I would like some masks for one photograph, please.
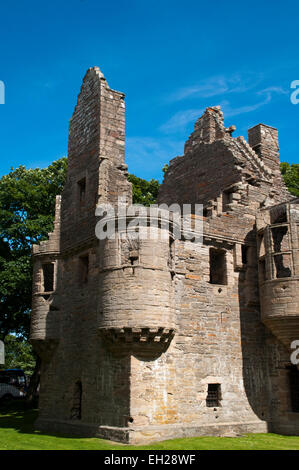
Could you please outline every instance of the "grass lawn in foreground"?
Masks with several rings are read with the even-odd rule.
[[[34,430],[33,424],[37,416],[37,410],[30,409],[26,409],[24,403],[17,402],[0,408],[0,450],[129,450],[133,449],[164,450],[299,450],[299,436],[283,436],[275,434],[248,434],[241,437],[234,438],[224,437],[203,437],[176,439],[154,443],[147,445],[139,446],[123,445],[96,438],[75,438],[67,435],[49,434],[42,433]]]

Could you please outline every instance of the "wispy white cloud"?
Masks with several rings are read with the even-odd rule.
[[[180,88],[168,96],[167,101],[170,102],[175,102],[190,98],[207,98],[220,95],[234,93],[243,93],[255,87],[259,83],[262,78],[262,74],[250,73],[246,73],[242,74],[237,74],[227,77],[222,75],[210,77],[200,81],[196,84]]]
[[[271,86],[257,92],[257,94],[270,94],[275,93],[280,94],[284,94],[288,95],[289,94],[289,90],[281,87],[275,86]]]
[[[247,113],[255,111],[263,106],[264,106],[271,102],[273,98],[273,95],[277,95],[288,94],[289,92],[280,87],[272,86],[256,92],[256,96],[264,96],[264,99],[253,104],[241,106],[242,107],[233,108],[228,101],[222,102],[221,106],[225,116],[230,117]]]
[[[235,107],[231,105],[231,102],[227,100],[223,100],[219,103],[223,112],[226,118],[235,116],[255,111],[271,102],[275,94],[276,95],[281,95],[288,94],[289,91],[277,86],[271,86],[258,91],[255,91],[253,96],[260,97],[260,100],[252,104],[246,104],[242,106]],[[188,109],[176,112],[168,121],[161,125],[159,129],[164,133],[168,133],[169,134],[177,132],[179,130],[185,130],[186,126],[191,122],[195,122],[200,117],[204,111],[204,108],[196,108]]]
[[[255,111],[269,102],[269,98],[268,97],[264,99],[264,100],[254,104],[250,105],[246,105],[234,108],[235,107],[232,107],[228,101],[221,102],[221,104],[220,105],[224,114],[227,118]]]

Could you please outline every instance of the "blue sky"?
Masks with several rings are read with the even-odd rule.
[[[21,164],[27,167],[44,167],[67,153],[68,121],[72,114],[85,72],[91,66],[99,66],[106,78],[110,87],[126,93],[126,159],[130,172],[145,178],[162,178],[161,168],[172,158],[183,153],[183,146],[193,129],[194,123],[207,106],[222,105],[226,127],[235,124],[237,129],[234,135],[243,135],[247,140],[247,129],[260,122],[279,128],[281,160],[299,164],[299,106],[291,103],[291,82],[299,78],[298,35],[299,25],[299,3],[294,1],[275,2],[271,1],[231,2],[220,1],[116,0],[112,2],[91,0],[55,1],[17,1],[11,2],[0,1],[0,79],[5,85],[5,104],[0,106],[0,176]]]

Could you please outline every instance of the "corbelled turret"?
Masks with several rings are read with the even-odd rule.
[[[257,217],[259,265],[259,277],[262,321],[283,344],[290,350],[292,342],[299,339],[299,198],[261,211]]]

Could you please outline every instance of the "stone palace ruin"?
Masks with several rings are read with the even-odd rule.
[[[193,214],[190,221],[200,219],[202,224],[202,244],[184,237],[176,238],[174,218],[167,226],[165,212],[156,210],[156,239],[131,236],[126,227],[116,225],[115,239],[99,240],[95,234],[97,206],[104,204],[116,205],[120,196],[128,206],[132,201],[132,191],[125,162],[125,115],[124,94],[111,89],[98,67],[87,70],[69,127],[68,171],[63,195],[57,197],[54,230],[49,239],[33,247],[34,270],[31,342],[42,360],[38,429],[104,438],[127,443],[138,443],[180,437],[206,435],[235,435],[245,432],[299,433],[299,367],[291,361],[292,343],[299,339],[299,200],[290,195],[281,178],[277,129],[261,123],[248,130],[248,142],[242,137],[233,137],[234,125],[226,129],[220,107],[211,107],[196,121],[194,130],[185,145],[184,155],[171,160],[159,193],[158,204],[203,204],[203,215]]]

